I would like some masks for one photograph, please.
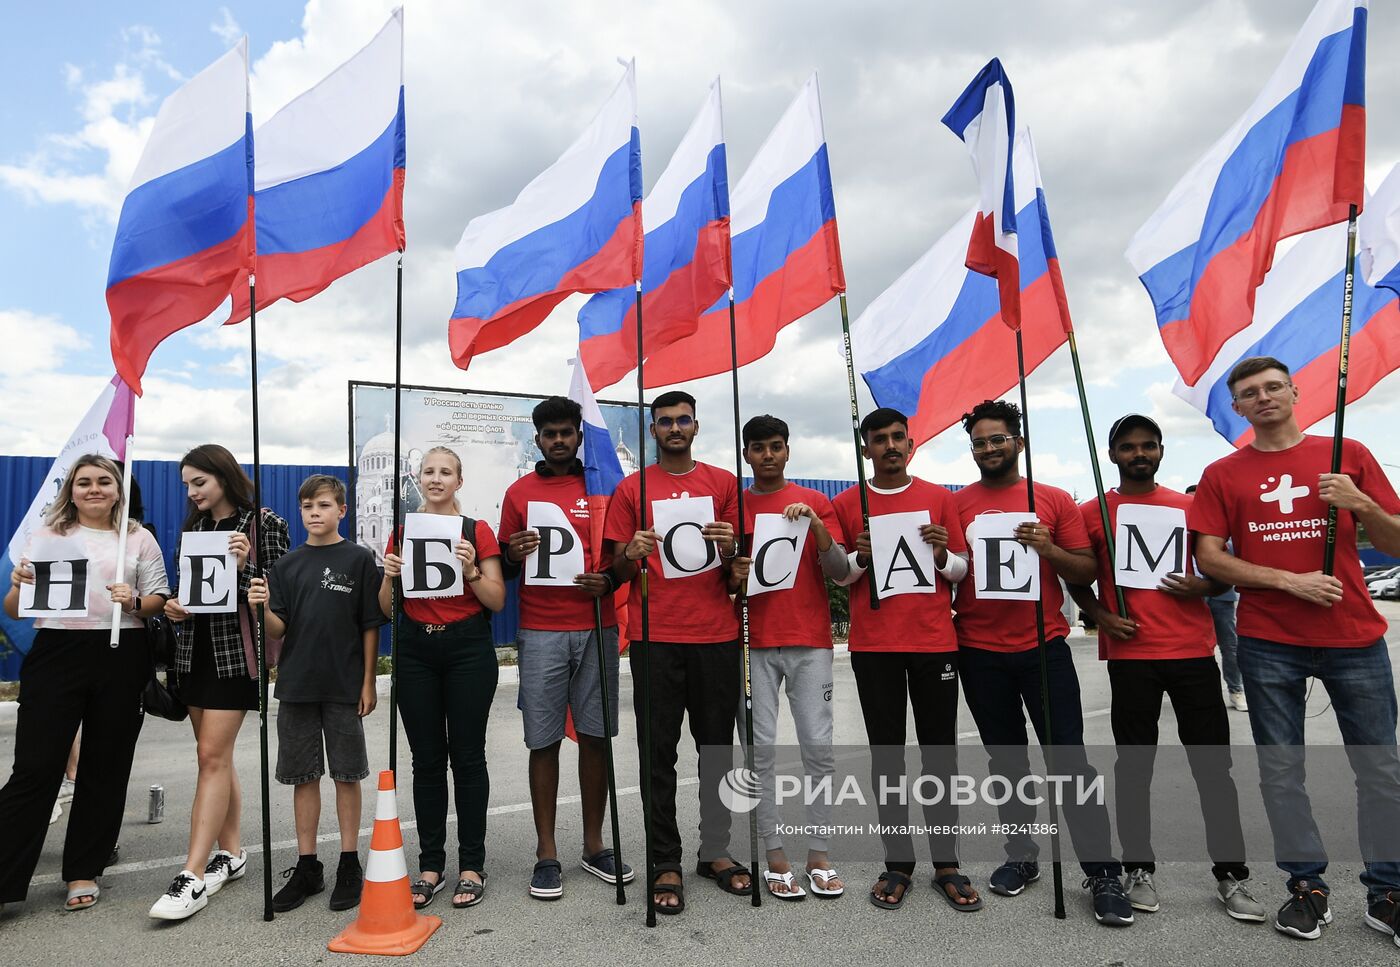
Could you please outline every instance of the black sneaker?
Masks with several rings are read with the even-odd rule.
[[[1005,896],[1015,896],[1024,890],[1027,885],[1039,879],[1040,874],[1037,861],[1007,861],[995,870],[989,878],[989,888],[995,893]]]
[[[364,872],[358,862],[351,865],[343,861],[338,867],[335,886],[331,894],[329,908],[334,911],[342,911],[352,909],[360,904]]]
[[[1134,921],[1133,908],[1118,877],[1106,875],[1086,877],[1082,885],[1092,890],[1094,915],[1097,921],[1108,926],[1130,926]]]
[[[1332,923],[1333,915],[1329,907],[1327,894],[1320,890],[1312,888],[1308,880],[1297,882],[1293,889],[1292,896],[1279,910],[1274,924],[1278,931],[1304,940],[1314,940],[1320,938],[1322,926]]]
[[[1376,930],[1393,938],[1396,946],[1400,948],[1400,901],[1393,892],[1388,892],[1385,896],[1370,903],[1365,919],[1366,924]]]
[[[323,892],[325,888],[323,865],[317,860],[313,865],[304,866],[300,864],[283,871],[282,876],[288,881],[273,897],[272,905],[275,912],[288,912],[302,905],[308,897]]]

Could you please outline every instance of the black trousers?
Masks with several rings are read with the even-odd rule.
[[[967,647],[960,650],[960,666],[963,688],[982,741],[988,750],[991,772],[1010,779],[1014,788],[1029,772],[1027,713],[1042,747],[1047,747],[1038,651],[1003,652]],[[1071,653],[1064,637],[1047,640],[1046,657],[1050,702],[1050,739],[1047,755],[1053,758],[1053,772],[1063,776],[1073,776],[1086,788],[1099,777],[1083,749],[1083,717],[1079,684]],[[1106,806],[1091,799],[1080,805],[1072,790],[1068,790],[1062,813],[1086,876],[1120,876],[1122,867],[1113,856],[1109,818]],[[1015,826],[1036,823],[1037,807],[1014,796],[998,809],[1001,822]],[[1032,837],[1017,831],[1007,838],[1006,852],[1010,861],[1034,861],[1040,849]]]
[[[741,653],[738,641],[714,643],[650,642],[633,642],[629,648],[644,795],[649,781],[654,863],[658,871],[681,871],[682,842],[676,816],[677,764],[683,719],[688,717],[690,730],[699,756],[699,799],[700,811],[698,859],[710,862],[727,857],[732,816],[720,798],[720,786],[733,764],[735,709],[741,699]],[[650,764],[646,763],[644,697],[650,691]]]
[[[1237,790],[1230,772],[1232,764],[1228,715],[1220,690],[1220,673],[1213,656],[1188,659],[1111,660],[1107,663],[1112,692],[1111,723],[1119,754],[1115,765],[1116,811],[1125,869],[1155,872],[1155,857],[1151,844],[1151,787],[1159,733],[1159,721],[1163,696],[1169,696],[1198,794],[1206,831],[1207,849],[1214,863],[1213,872],[1218,880],[1230,875],[1239,880],[1248,878]]]
[[[911,875],[915,867],[912,837],[890,828],[909,825],[908,799],[914,794],[905,759],[908,708],[912,706],[920,752],[921,774],[938,778],[943,784],[944,795],[934,797],[932,789],[925,788],[924,795],[937,800],[922,805],[926,826],[952,828],[958,821],[958,807],[951,800],[950,777],[956,773],[958,694],[958,653],[884,652],[853,651],[850,656],[871,752],[871,780],[877,799],[886,869]],[[958,867],[956,834],[930,833],[930,854],[935,868]],[[910,794],[906,799],[879,792],[902,785]]]
[[[109,632],[41,629],[22,665],[13,772],[0,794],[0,902],[23,901],[41,853],[52,809],[57,797],[70,749],[80,726],[83,730],[82,751],[65,840],[61,874],[64,881],[95,879],[103,870],[118,839],[136,742],[144,720],[140,697],[151,670],[146,629],[122,630],[118,648],[109,647]]]

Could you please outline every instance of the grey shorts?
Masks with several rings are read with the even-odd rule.
[[[369,775],[366,745],[362,722],[356,704],[300,702],[279,702],[277,714],[278,751],[275,773],[279,783],[294,785],[317,781],[325,774],[327,761],[332,779],[344,782],[359,782]]]
[[[604,734],[597,652],[593,630],[581,631],[536,630],[520,628],[517,635],[519,675],[519,706],[523,715],[525,744],[531,749],[541,749],[560,741],[564,735],[566,709],[571,708],[575,730],[581,734],[602,738]],[[603,628],[603,650],[607,673],[609,708],[608,736],[618,734],[618,628],[614,626]]]

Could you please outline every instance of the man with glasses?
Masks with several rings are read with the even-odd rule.
[[[691,733],[700,756],[698,875],[715,880],[726,892],[747,896],[752,888],[748,872],[727,856],[730,818],[718,794],[727,767],[720,752],[733,746],[736,708],[740,700],[740,655],[738,622],[727,590],[728,572],[736,556],[737,480],[731,472],[694,460],[691,447],[699,429],[693,396],[678,390],[659,395],[651,405],[651,431],[658,447],[658,461],[625,478],[613,494],[603,535],[612,545],[614,575],[619,582],[633,581],[627,621],[640,746],[649,724],[651,756],[641,764],[642,781],[649,783],[655,879],[651,885],[658,913],[679,914],[685,907],[681,871],[682,845],[676,817],[677,757],[683,719],[689,715]],[[670,501],[708,497],[712,503],[713,520],[658,524],[658,511],[672,522]],[[642,606],[641,580],[635,580],[645,559],[649,602],[649,641],[639,641]],[[641,473],[646,473],[647,506],[644,519],[639,507]],[[644,720],[644,680],[650,692],[650,722]]]
[[[1385,634],[1388,624],[1372,604],[1364,584],[1356,545],[1358,525],[1362,525],[1375,548],[1389,554],[1400,554],[1400,499],[1372,454],[1357,441],[1343,440],[1340,473],[1331,473],[1332,440],[1302,433],[1293,412],[1299,395],[1285,364],[1271,357],[1247,357],[1227,377],[1234,408],[1254,428],[1254,441],[1206,468],[1188,517],[1202,570],[1241,589],[1238,613],[1239,664],[1249,696],[1249,722],[1259,750],[1261,785],[1279,867],[1287,873],[1290,895],[1274,921],[1280,933],[1313,940],[1333,918],[1328,902],[1326,855],[1304,784],[1304,730],[1309,677],[1321,681],[1330,699],[1356,777],[1359,839],[1364,866],[1360,878],[1367,890],[1366,924],[1394,938],[1400,925],[1400,767],[1396,754],[1397,700]],[[1334,568],[1323,570],[1325,538],[1330,510],[1336,511]]]
[[[1111,726],[1119,750],[1115,768],[1116,813],[1127,876],[1128,899],[1135,910],[1154,913],[1161,907],[1154,878],[1157,871],[1151,841],[1151,791],[1163,697],[1169,696],[1178,732],[1199,796],[1218,895],[1230,917],[1245,922],[1263,922],[1267,915],[1242,882],[1248,878],[1237,790],[1231,775],[1229,715],[1220,693],[1213,618],[1204,598],[1222,591],[1224,585],[1192,572],[1185,522],[1192,499],[1155,481],[1165,450],[1159,425],[1149,417],[1131,413],[1115,421],[1109,432],[1108,454],[1119,475],[1119,486],[1106,494],[1113,545],[1107,540],[1099,500],[1086,501],[1080,509],[1098,560],[1098,596],[1087,586],[1071,585],[1071,596],[1098,624],[1099,658],[1106,660],[1112,695]],[[1119,570],[1124,574],[1125,617],[1117,613],[1115,584]],[[1160,583],[1127,579],[1129,571],[1160,577]]]
[[[1001,565],[1014,562],[1016,550],[999,542],[987,557],[989,574],[977,576],[977,546],[980,528],[993,529],[995,515],[1028,512],[1027,485],[1018,470],[1023,445],[1020,408],[1009,402],[986,400],[962,417],[981,479],[955,493],[961,524],[973,549],[973,573],[959,586],[955,603],[960,669],[965,696],[989,756],[992,773],[1011,779],[1014,788],[1029,771],[1027,713],[1042,745],[1054,746],[1054,772],[1079,777],[1085,789],[1098,778],[1083,749],[1083,724],[1079,683],[1066,638],[1069,633],[1060,578],[1071,584],[1092,584],[1098,567],[1077,505],[1067,492],[1039,482],[1034,487],[1036,519],[1014,527],[1014,539],[1032,551],[1039,564],[1049,698],[1050,734],[1046,734],[1035,602],[992,597],[994,584],[1007,592],[1024,579],[1018,575],[1013,583]],[[1113,856],[1108,812],[1102,803],[1068,796],[1062,811],[1092,895],[1095,920],[1108,926],[1129,926],[1135,917],[1120,880],[1122,867]],[[1022,829],[1036,822],[1036,805],[1015,796],[998,808],[1001,822],[1013,828],[1006,844],[1007,861],[990,875],[989,886],[995,893],[1014,897],[1039,878],[1038,843]],[[979,582],[989,596],[978,596]]]

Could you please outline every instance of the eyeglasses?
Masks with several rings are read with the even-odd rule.
[[[663,430],[669,430],[673,427],[684,429],[691,427],[695,422],[693,417],[689,415],[683,415],[673,418],[668,416],[660,417],[655,420],[656,426]]]
[[[1006,434],[995,434],[988,437],[971,438],[971,449],[975,452],[980,452],[990,448],[1001,448],[1016,437]]]
[[[1271,381],[1260,387],[1252,387],[1234,395],[1233,399],[1238,402],[1251,403],[1257,402],[1263,395],[1272,398],[1283,396],[1285,392],[1293,387],[1292,381]]]

